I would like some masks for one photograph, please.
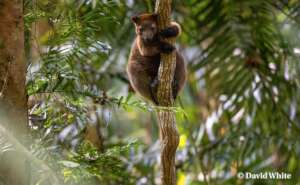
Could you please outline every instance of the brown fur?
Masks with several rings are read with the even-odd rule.
[[[130,55],[129,60],[127,67],[127,73],[129,77],[130,82],[134,90],[143,97],[154,102],[154,103],[158,104],[156,94],[158,84],[157,79],[158,70],[160,63],[160,52],[166,52],[164,47],[160,47],[166,43],[161,43],[159,33],[157,27],[157,16],[154,14],[144,14],[137,17],[133,17],[132,19],[135,25],[137,36],[133,44]],[[183,58],[176,49],[176,66],[173,83],[173,94],[175,99],[179,91],[183,88],[186,78],[186,70]],[[173,22],[171,26],[173,30],[170,31],[176,31],[177,37],[180,32],[180,28],[178,24]],[[149,42],[147,37],[151,37]],[[148,31],[148,35],[144,33]],[[153,28],[154,25],[157,28]],[[173,36],[175,34],[172,32]],[[154,35],[153,37],[150,36]]]

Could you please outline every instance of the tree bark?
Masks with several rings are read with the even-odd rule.
[[[96,118],[95,124],[91,122],[87,123],[85,135],[85,140],[87,140],[89,142],[101,152],[104,152],[104,143],[103,145],[104,140],[103,136],[101,132],[101,125],[102,127],[101,120],[101,116],[98,111],[96,105],[93,105],[90,110],[94,115]]]
[[[158,110],[157,116],[160,130],[162,147],[161,149],[161,153],[162,175],[161,180],[163,185],[176,185],[176,180],[175,157],[176,151],[179,141],[179,136],[176,125],[176,121],[174,112],[165,109],[163,110]],[[161,60],[158,75],[159,82],[157,95],[159,103],[159,105],[167,107],[173,106],[172,83],[174,75],[176,64],[176,55],[174,51],[170,54],[161,54]],[[171,7],[172,0],[157,0],[156,3],[156,10],[155,10],[158,15],[158,22],[159,30],[163,29],[170,25],[170,21]],[[170,43],[174,45],[176,39],[165,39],[165,41]]]
[[[22,134],[26,133],[27,123],[27,100],[25,88],[26,72],[26,65],[24,53],[24,34],[23,11],[23,0],[1,0],[0,3],[0,110],[0,116],[3,120],[4,116],[7,121],[4,122],[9,123],[7,127],[15,133]]]
[[[1,123],[17,137],[20,141],[24,141],[23,138],[25,137],[27,129],[27,99],[25,91],[26,67],[24,55],[24,35],[23,12],[23,0],[0,0],[0,117]],[[29,177],[28,172],[26,158],[20,156],[17,151],[7,151],[1,154],[0,179],[4,180],[4,184],[17,185],[28,184]]]

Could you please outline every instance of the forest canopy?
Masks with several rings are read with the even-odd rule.
[[[139,96],[131,88],[126,70],[130,49],[136,36],[135,29],[131,17],[146,12],[151,13],[155,12],[155,0],[25,0],[13,3],[9,0],[0,0],[0,185],[13,185],[17,184],[32,185],[44,184],[91,185],[95,184],[108,185],[152,185],[160,183],[160,134],[156,111],[166,107],[157,107]],[[168,108],[176,115],[176,123],[180,138],[175,161],[177,185],[216,185],[249,184],[272,185],[277,184],[300,185],[300,3],[296,0],[253,0],[249,1],[229,0],[173,0],[171,19],[179,23],[183,31],[176,41],[176,48],[183,56],[188,71],[186,84],[173,106]],[[247,172],[254,174],[274,172],[291,174],[289,179],[255,178],[244,178]],[[24,170],[19,165],[25,165]]]

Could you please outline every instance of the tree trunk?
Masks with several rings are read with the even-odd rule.
[[[27,100],[25,90],[26,64],[24,58],[24,35],[23,12],[23,0],[0,0],[0,123],[4,125],[9,130],[22,141],[26,133],[27,119]],[[26,159],[20,156],[17,152],[11,151],[7,151],[1,154],[0,176],[5,184],[16,185],[28,184],[28,178],[26,166]]]
[[[3,115],[0,114],[0,117],[6,119],[9,123],[8,128],[12,130],[15,133],[25,133],[27,124],[27,99],[25,91],[26,68],[26,64],[24,58],[24,35],[23,12],[23,4],[22,0],[1,0],[0,3],[0,104],[1,111]]]
[[[104,152],[104,143],[103,145],[104,140],[103,136],[101,132],[101,125],[102,127],[101,120],[101,114],[100,116],[96,105],[93,105],[90,110],[94,115],[96,119],[95,123],[90,122],[88,123],[87,123],[85,135],[85,140],[87,140],[89,142],[101,152]]]
[[[157,114],[158,118],[159,126],[160,130],[162,147],[161,150],[162,176],[161,180],[163,185],[176,185],[176,180],[175,157],[176,151],[179,141],[179,135],[177,130],[175,116],[174,112],[170,111],[163,109],[165,110],[159,110]],[[158,74],[159,83],[157,95],[159,103],[159,105],[168,107],[173,106],[172,85],[176,64],[176,56],[174,51],[170,54],[161,54],[161,61]],[[170,24],[171,4],[172,0],[156,0],[156,12],[159,16],[158,15],[159,23],[159,29],[161,30],[165,28]],[[165,41],[170,43],[174,45],[176,39],[166,39]]]

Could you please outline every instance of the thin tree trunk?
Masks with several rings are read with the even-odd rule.
[[[0,0],[0,115],[1,123],[3,123],[7,129],[11,130],[18,138],[21,142],[26,134],[27,116],[27,100],[25,92],[25,78],[26,66],[24,58],[24,35],[23,12],[23,0]],[[27,168],[26,158],[22,156],[16,151],[6,151],[1,154],[0,169],[0,179],[4,180],[4,184],[15,185],[24,185],[28,184],[29,177]]]
[[[176,185],[176,180],[175,157],[176,151],[179,141],[179,135],[177,130],[175,116],[174,112],[166,110],[159,110],[157,115],[158,119],[161,137],[162,146],[161,151],[162,175],[161,181],[163,185]],[[160,106],[166,106],[168,107],[173,106],[172,85],[173,78],[176,65],[176,56],[174,51],[170,54],[161,54],[161,61],[158,74],[159,83],[157,95]],[[165,28],[170,24],[171,4],[172,0],[156,0],[156,12],[159,16],[159,29],[161,30]],[[176,39],[166,39],[166,41],[174,45]]]
[[[102,127],[101,120],[101,114],[100,116],[96,105],[93,105],[91,108],[92,113],[96,118],[96,119],[95,123],[87,123],[85,135],[85,139],[88,141],[101,152],[104,152],[104,143],[103,145],[104,140],[103,136],[101,132],[101,125]]]

